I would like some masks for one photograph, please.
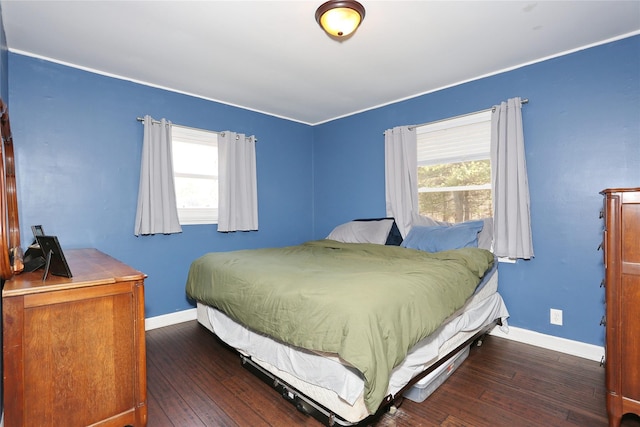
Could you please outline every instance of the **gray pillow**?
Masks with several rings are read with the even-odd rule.
[[[367,221],[352,221],[335,227],[326,238],[346,243],[368,243],[385,244],[394,221],[393,219],[383,219],[385,220]]]

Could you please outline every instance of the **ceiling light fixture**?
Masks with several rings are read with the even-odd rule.
[[[321,5],[317,10],[315,16],[316,20],[326,33],[337,38],[343,38],[349,35],[355,31],[365,17],[365,9],[358,1],[343,1],[331,0]]]

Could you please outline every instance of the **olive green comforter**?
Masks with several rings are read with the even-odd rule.
[[[269,335],[288,344],[312,350],[336,353],[362,373],[365,382],[364,399],[369,413],[374,413],[385,397],[391,370],[402,361],[413,345],[436,329],[449,316],[464,304],[493,262],[493,254],[483,249],[469,248],[433,253],[393,246],[342,243],[331,240],[319,240],[292,247],[246,250],[206,254],[192,263],[186,286],[187,294],[192,298],[219,309],[237,321],[258,332]]]

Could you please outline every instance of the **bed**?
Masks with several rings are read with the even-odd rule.
[[[463,237],[463,245],[457,237],[454,249],[425,250],[425,241],[443,237],[431,227],[416,227],[398,247],[397,228],[392,218],[348,223],[348,227],[337,227],[326,239],[307,242],[296,246],[205,254],[192,263],[186,285],[187,295],[197,301],[198,321],[239,352],[244,365],[275,388],[301,410],[328,424],[352,425],[366,423],[397,403],[413,384],[453,355],[457,354],[498,322],[509,315],[497,291],[498,277],[495,259],[490,251],[476,247],[482,225],[454,232]],[[448,232],[457,227],[445,226]]]

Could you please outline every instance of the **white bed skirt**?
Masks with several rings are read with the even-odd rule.
[[[237,323],[218,310],[199,303],[197,307],[198,322],[216,334],[220,339],[246,356],[250,356],[255,363],[349,422],[355,423],[370,415],[366,409],[363,398],[364,382],[358,371],[351,367],[335,355],[317,353],[303,349],[292,347],[252,331]],[[459,310],[452,316],[435,332],[418,343],[409,353],[403,362],[392,371],[387,394],[396,395],[410,380],[456,348],[484,327],[497,319],[502,319],[503,328],[507,327],[506,319],[509,315],[501,297],[497,292],[498,275],[496,271],[483,288],[469,299],[463,308]]]

